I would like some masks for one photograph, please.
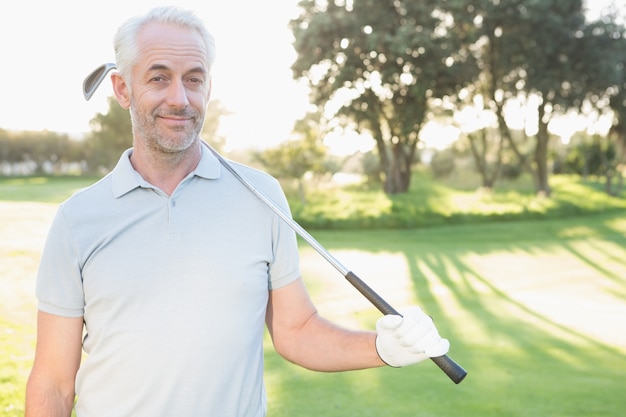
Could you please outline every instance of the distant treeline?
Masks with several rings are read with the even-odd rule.
[[[14,132],[0,129],[0,174],[4,176],[36,175],[43,174],[49,175],[58,174],[84,174],[89,173],[90,169],[89,161],[90,157],[88,148],[85,141],[71,139],[69,135],[48,131],[28,131]]]

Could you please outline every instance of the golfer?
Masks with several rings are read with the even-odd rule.
[[[211,90],[211,69],[215,56],[214,41],[202,22],[190,11],[169,7],[152,9],[147,15],[130,19],[120,27],[113,40],[118,71],[110,75],[115,96],[121,107],[131,109],[133,147],[122,154],[113,172],[61,204],[51,227],[42,257],[37,282],[38,313],[36,354],[26,393],[26,417],[69,416],[74,408],[78,417],[137,417],[182,416],[258,417],[266,415],[267,406],[263,378],[263,337],[266,324],[277,352],[287,360],[314,371],[344,371],[384,366],[403,366],[448,353],[449,342],[440,337],[431,319],[417,307],[408,308],[404,317],[389,314],[379,320],[374,331],[344,329],[319,316],[301,279],[295,232],[231,175],[202,144],[200,135]],[[277,181],[264,173],[237,164],[237,169],[288,213],[289,208]]]

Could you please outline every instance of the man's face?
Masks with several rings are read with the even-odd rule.
[[[172,25],[152,23],[141,29],[138,39],[141,54],[133,68],[132,84],[130,90],[130,107],[135,140],[142,141],[145,146],[162,152],[173,153],[184,151],[199,138],[210,93],[210,80],[206,60],[207,52],[201,37],[197,32]]]

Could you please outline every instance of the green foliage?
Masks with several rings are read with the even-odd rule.
[[[344,188],[318,191],[310,193],[307,206],[303,206],[294,199],[290,199],[294,216],[303,227],[315,229],[369,229],[392,228],[397,229],[420,228],[451,224],[555,218],[588,215],[600,212],[612,212],[626,209],[626,196],[614,197],[605,193],[600,182],[595,179],[584,180],[576,176],[554,176],[553,181],[553,195],[549,198],[535,195],[532,184],[526,176],[515,182],[503,182],[503,187],[490,191],[476,189],[475,185],[464,189],[455,184],[436,182],[427,174],[417,173],[411,189],[407,194],[389,196],[380,190],[357,188]]]
[[[373,185],[380,186],[382,181],[381,177],[380,162],[374,153],[375,152],[367,152],[362,155],[361,164],[362,175],[366,178],[368,183]]]
[[[283,142],[276,147],[267,149],[260,152],[256,155],[257,160],[263,164],[263,165],[270,174],[279,178],[301,179],[307,172],[315,172],[320,173],[325,152],[324,148],[315,143],[291,140]]]
[[[453,172],[455,168],[455,163],[456,157],[454,150],[451,148],[446,148],[446,149],[435,152],[431,160],[429,165],[433,174],[435,178],[443,178],[449,176]]]
[[[531,181],[525,175],[515,182],[503,182],[499,191],[487,194],[471,192],[473,177],[452,175],[444,182],[433,182],[425,173],[418,173],[409,194],[391,198],[381,191],[353,188],[318,191],[316,203],[318,223],[334,229],[349,225],[355,230],[318,230],[312,234],[332,253],[343,259],[363,252],[368,262],[349,262],[354,271],[370,284],[376,277],[374,288],[395,307],[408,296],[435,318],[441,333],[452,340],[451,356],[469,371],[467,379],[458,386],[452,383],[430,362],[402,369],[385,368],[345,373],[316,373],[301,369],[280,358],[266,338],[265,361],[270,415],[275,417],[323,415],[327,417],[361,416],[436,416],[461,414],[465,417],[537,416],[584,417],[620,415],[624,407],[622,377],[626,371],[625,348],[609,344],[574,325],[570,326],[545,314],[535,306],[549,307],[573,296],[576,304],[567,311],[577,312],[597,327],[597,318],[587,316],[592,300],[588,289],[597,287],[604,297],[623,299],[626,228],[624,199],[609,198],[596,181],[584,181],[574,176],[556,176],[554,182],[553,199],[536,199]],[[0,304],[8,310],[0,315],[0,414],[10,417],[23,415],[24,387],[34,354],[35,321],[32,297],[9,311],[6,297],[15,297],[15,291],[0,291]],[[326,279],[310,265],[326,264],[304,242],[301,248],[304,265],[303,272],[314,301],[334,319],[349,319],[348,325],[372,328],[380,314],[371,307],[354,308],[353,301],[361,297],[350,287],[344,304],[338,298],[343,281],[339,275]],[[0,178],[0,199],[58,202],[84,184],[74,178],[35,178],[21,180]],[[361,230],[381,226],[393,218],[406,225],[420,218],[433,221],[419,226],[437,226],[385,230]],[[12,261],[24,262],[26,251],[2,248],[0,265],[14,271]],[[3,288],[26,288],[26,276],[4,276]],[[559,289],[538,299],[539,303],[528,303],[528,289]],[[386,255],[399,258],[403,273],[392,269],[391,264],[376,257]],[[399,280],[409,280],[408,292],[385,280]],[[28,251],[30,268],[36,268],[36,249]],[[3,241],[8,248],[19,236],[9,235]],[[18,234],[25,229],[8,224]],[[567,296],[560,293],[566,288],[573,288]],[[339,283],[329,288],[328,280]],[[385,219],[380,213],[394,213]]]
[[[586,179],[572,175],[555,175],[553,181],[554,193],[550,199],[534,195],[532,182],[528,176],[523,176],[514,181],[503,181],[498,189],[490,191],[476,190],[476,177],[466,173],[450,176],[444,181],[436,181],[427,173],[418,170],[409,193],[390,196],[378,188],[366,183],[358,186],[309,189],[306,201],[302,200],[299,190],[285,189],[295,218],[304,228],[319,229],[374,229],[391,228],[398,229],[431,227],[437,225],[568,217],[626,210],[626,195],[617,197],[606,194],[602,183],[593,176]],[[0,178],[0,201],[60,202],[79,189],[89,185],[95,181],[97,177],[48,177]]]
[[[321,174],[325,172],[324,160],[327,154],[326,149],[320,141],[319,115],[310,114],[300,120],[296,121],[294,129],[294,136],[289,140],[280,143],[278,146],[260,151],[255,154],[256,160],[261,163],[270,174],[278,178],[296,179],[299,180],[307,173]]]
[[[81,143],[74,141],[66,134],[47,131],[33,131],[11,132],[0,129],[0,164],[2,168],[0,175],[56,174],[63,173],[64,163],[80,161],[86,156]]]
[[[512,180],[519,178],[522,173],[522,167],[520,163],[506,162],[502,164],[500,171],[500,176],[505,179]]]
[[[595,22],[585,21],[584,1],[540,0],[531,2],[514,0],[486,1],[398,1],[360,0],[352,2],[300,1],[301,14],[290,23],[295,39],[294,46],[298,55],[292,67],[295,78],[308,78],[312,91],[312,102],[321,107],[330,101],[341,106],[337,113],[339,122],[360,131],[368,131],[377,142],[384,190],[389,194],[408,192],[420,132],[426,122],[436,119],[441,123],[450,122],[449,117],[469,108],[496,116],[498,141],[496,151],[498,158],[490,171],[487,162],[488,148],[476,155],[485,188],[493,186],[502,162],[508,165],[507,175],[516,176],[521,168],[534,174],[537,193],[550,194],[549,173],[550,135],[547,127],[554,116],[572,113],[606,113],[611,108],[617,116],[613,131],[625,145],[624,110],[626,30],[616,14]],[[524,136],[522,145],[513,141],[511,125],[519,122],[520,115],[508,110],[521,102],[538,117],[526,117],[526,123],[536,119],[536,133]],[[506,140],[519,161],[500,161],[500,154]]]
[[[301,14],[290,23],[295,39],[294,45],[298,56],[292,67],[296,78],[305,77],[309,80],[314,104],[322,107],[336,96],[350,96],[342,105],[338,113],[343,124],[353,126],[360,132],[369,132],[377,142],[384,190],[390,194],[407,192],[410,183],[412,166],[415,161],[420,129],[426,121],[430,100],[454,95],[477,75],[478,71],[472,56],[461,51],[463,26],[450,24],[445,13],[440,11],[441,2],[429,1],[394,1],[362,0],[349,3],[330,2],[323,7],[316,1],[301,1]]]
[[[299,199],[306,204],[306,196],[303,180],[306,174],[322,175],[326,173],[329,168],[334,168],[332,162],[326,163],[327,150],[320,141],[319,114],[309,114],[295,123],[293,138],[283,142],[273,148],[269,148],[254,154],[254,158],[263,165],[267,172],[280,179],[295,179],[299,186]]]
[[[573,173],[584,176],[589,175],[601,175],[605,174],[607,167],[604,165],[608,164],[612,165],[616,158],[615,144],[611,143],[603,145],[601,140],[596,136],[595,140],[589,143],[583,141],[573,146],[571,151],[567,154],[565,162],[564,171],[569,173]]]
[[[119,159],[122,152],[132,146],[132,131],[130,111],[121,107],[117,102],[115,97],[112,96],[108,98],[109,110],[105,113],[98,113],[90,122],[92,131],[86,140],[85,145],[89,150],[90,155],[89,160],[90,172],[95,173],[101,171],[108,172],[113,168]]]

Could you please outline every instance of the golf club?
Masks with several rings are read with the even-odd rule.
[[[95,92],[104,79],[108,72],[116,68],[116,64],[112,63],[107,63],[102,65],[97,68],[84,80],[83,85],[83,92],[85,100],[89,100]]]
[[[332,255],[311,235],[287,214],[282,209],[246,178],[239,173],[235,168],[207,143],[203,141],[205,145],[224,167],[228,171],[250,191],[254,194],[287,224],[291,228],[338,271],[366,298],[383,314],[389,314],[400,315],[400,313],[396,310],[354,273],[344,266]],[[467,374],[466,370],[446,355],[430,358],[455,384],[460,383]],[[108,72],[116,66],[113,64],[106,64],[96,68],[83,82],[83,92],[87,101],[91,97]]]

